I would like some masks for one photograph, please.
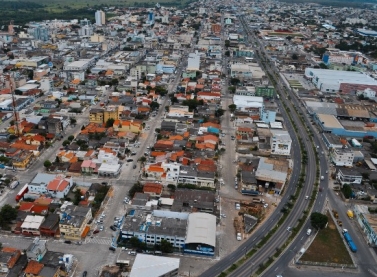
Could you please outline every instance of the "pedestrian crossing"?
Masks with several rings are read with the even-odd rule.
[[[112,238],[96,237],[92,237],[94,238],[87,238],[85,242],[86,244],[90,243],[94,244],[109,245],[110,247],[112,240]]]

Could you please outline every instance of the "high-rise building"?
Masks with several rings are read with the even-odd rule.
[[[101,26],[105,24],[105,12],[101,11],[103,10],[99,10],[95,12],[95,23],[97,26]]]
[[[47,41],[49,38],[49,32],[47,27],[38,24],[34,24],[30,26],[32,28],[28,28],[28,34],[29,34],[34,37],[34,39],[38,40]]]

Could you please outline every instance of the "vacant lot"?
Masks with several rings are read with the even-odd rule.
[[[328,214],[329,218],[329,223],[327,228],[320,230],[315,239],[309,248],[301,258],[302,261],[306,261],[328,263],[347,264],[351,264],[353,263],[348,251],[347,250],[342,238],[330,216]]]

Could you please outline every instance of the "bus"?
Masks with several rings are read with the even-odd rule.
[[[15,198],[15,199],[18,203],[28,191],[28,184],[25,184],[22,188],[18,193]]]

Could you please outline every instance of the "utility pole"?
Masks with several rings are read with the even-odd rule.
[[[16,102],[13,85],[12,81],[11,76],[12,75],[8,74],[7,73],[6,78],[9,82],[11,95],[12,97],[12,102],[13,114],[15,121],[15,134],[16,136],[20,136],[19,122],[19,118],[18,113],[16,110]]]

